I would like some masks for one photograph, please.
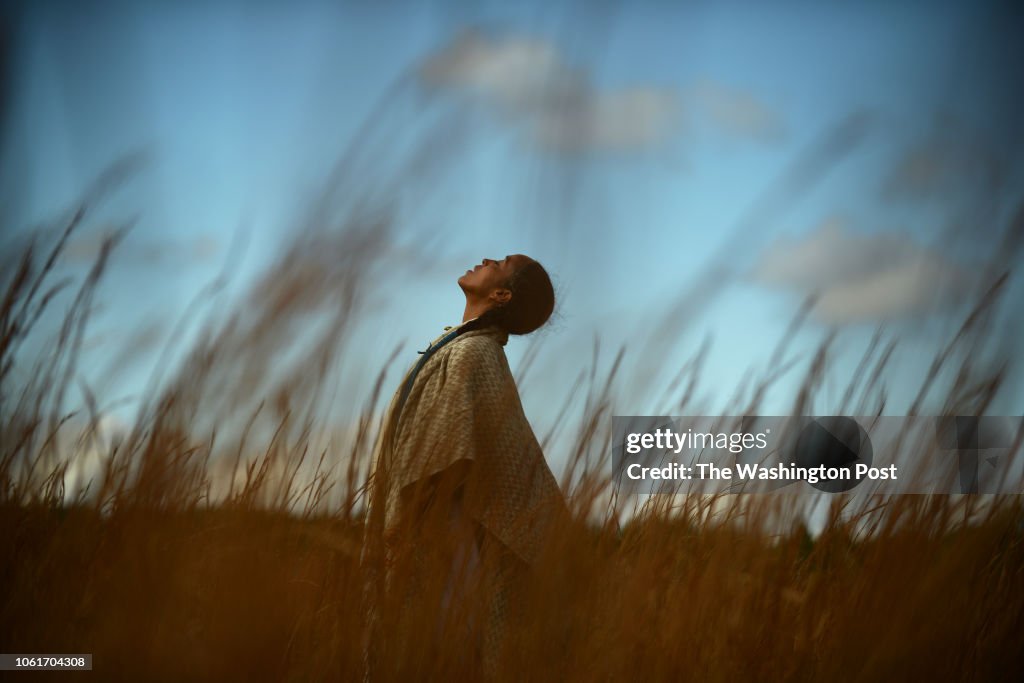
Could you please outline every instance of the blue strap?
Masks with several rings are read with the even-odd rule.
[[[468,331],[464,325],[455,328],[435,343],[428,346],[426,350],[419,352],[421,356],[419,360],[404,384],[396,407],[394,420],[397,427],[399,421],[406,401],[416,378],[419,372],[431,356],[443,346],[457,337],[462,332]]]

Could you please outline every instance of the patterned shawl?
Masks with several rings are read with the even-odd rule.
[[[369,520],[372,526],[375,515],[385,534],[399,525],[403,491],[462,461],[470,464],[463,507],[470,516],[527,564],[533,565],[555,518],[565,511],[564,499],[525,415],[503,348],[509,335],[496,327],[466,331],[437,350],[421,368],[396,419],[404,379],[391,402],[375,449]]]

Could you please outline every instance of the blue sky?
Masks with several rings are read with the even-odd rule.
[[[26,3],[17,19],[2,161],[5,244],[13,246],[20,231],[66,211],[98,171],[122,154],[144,148],[148,165],[77,237],[62,268],[81,273],[111,221],[138,216],[104,286],[82,375],[117,396],[138,393],[155,357],[150,353],[107,374],[117,341],[134,329],[160,340],[200,289],[230,262],[231,292],[239,293],[280,254],[334,163],[357,144],[351,192],[390,191],[389,163],[431,140],[444,158],[403,179],[400,216],[384,268],[375,270],[355,356],[346,360],[352,391],[362,394],[393,345],[408,339],[404,358],[462,316],[457,277],[483,257],[527,252],[549,267],[560,291],[559,313],[523,393],[528,415],[540,425],[548,420],[600,335],[606,365],[620,343],[628,348],[617,413],[650,413],[654,382],[670,375],[711,335],[700,405],[717,414],[750,367],[761,368],[805,296],[818,291],[819,304],[793,347],[806,355],[832,327],[841,332],[822,404],[835,403],[878,324],[902,342],[887,378],[891,415],[905,410],[938,343],[948,339],[989,269],[982,272],[1021,197],[1018,122],[1024,119],[1014,75],[1021,62],[1019,14],[1003,6],[968,3],[617,3],[554,5],[548,3]],[[853,115],[860,124],[849,144],[780,187]],[[797,366],[766,399],[764,414],[786,414],[800,376]],[[1024,409],[1019,382],[1004,392],[994,412],[1019,415]],[[665,338],[647,341],[672,310],[677,315]],[[515,339],[506,347],[514,369],[528,344]]]

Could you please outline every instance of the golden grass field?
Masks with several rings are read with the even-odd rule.
[[[105,681],[362,680],[363,670],[362,486],[375,430],[373,407],[391,386],[359,400],[363,416],[358,433],[329,452],[312,444],[318,394],[309,377],[291,374],[277,383],[253,379],[272,351],[275,326],[311,297],[297,273],[281,268],[246,322],[226,325],[204,337],[120,437],[102,434],[102,403],[76,382],[80,346],[88,309],[117,239],[112,237],[71,301],[65,321],[33,366],[23,344],[51,298],[54,262],[82,216],[78,213],[48,249],[34,242],[7,277],[0,319],[0,653],[93,653],[94,671],[62,677]],[[834,495],[825,530],[813,538],[794,512],[799,501],[776,494],[648,503],[623,522],[632,502],[610,498],[599,468],[584,466],[593,453],[606,449],[605,425],[614,409],[614,382],[593,375],[580,417],[568,428],[579,444],[567,493],[575,518],[544,556],[522,599],[522,621],[514,623],[501,658],[500,677],[512,681],[1016,680],[1024,670],[1024,517],[1019,496],[892,496],[852,510],[849,499]],[[381,680],[456,680],[477,675],[462,656],[469,646],[461,636],[432,640],[435,609],[403,617],[423,626],[417,639],[387,639],[395,604],[383,608],[384,663],[375,676]],[[945,405],[958,414],[982,413],[1002,378],[964,364]],[[936,360],[935,373],[984,342],[983,311],[1000,303],[994,290]],[[87,449],[101,464],[85,493],[65,489],[65,476]],[[213,461],[233,464],[230,492],[213,496]],[[85,427],[78,439],[57,438],[72,411]],[[886,355],[882,349],[872,359],[876,380],[884,375]],[[822,368],[813,362],[804,388],[812,393]],[[881,382],[859,389],[885,403]],[[320,459],[307,481],[294,474]],[[13,379],[17,367],[31,368],[22,382]],[[327,273],[324,287],[346,287]],[[325,340],[342,328],[327,323]],[[213,439],[208,425],[226,425]],[[43,681],[51,674],[22,674]],[[324,359],[337,349],[324,344]]]

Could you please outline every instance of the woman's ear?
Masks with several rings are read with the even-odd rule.
[[[509,289],[499,288],[491,291],[489,295],[490,300],[500,305],[506,304],[510,301],[512,293]]]

